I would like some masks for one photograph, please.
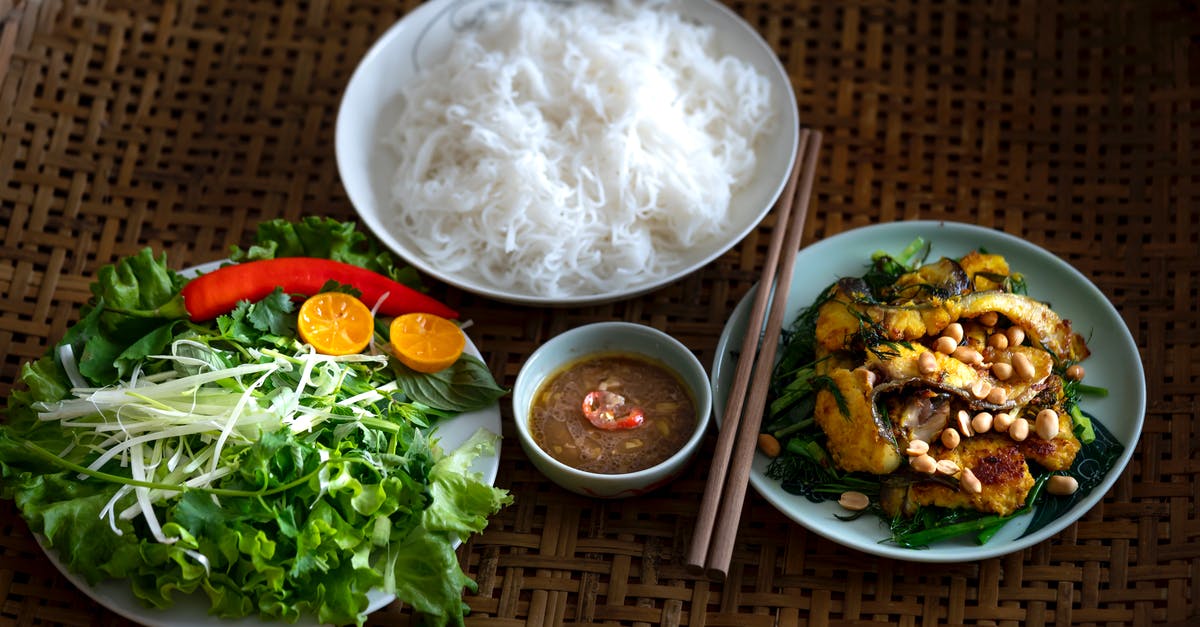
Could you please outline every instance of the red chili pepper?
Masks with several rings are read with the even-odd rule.
[[[626,399],[621,395],[606,391],[597,390],[588,393],[584,398],[582,405],[583,413],[592,424],[598,428],[606,430],[629,429],[634,428],[642,424],[644,420],[644,411],[639,407],[626,404]]]
[[[288,294],[314,295],[329,281],[351,286],[361,292],[361,300],[371,309],[386,294],[378,312],[391,316],[409,313],[430,313],[447,318],[458,318],[458,313],[435,299],[375,272],[354,265],[327,259],[302,257],[285,257],[266,260],[251,261],[222,267],[191,280],[182,289],[184,304],[191,318],[196,321],[206,321],[232,311],[241,300],[256,301],[269,295],[278,287]]]

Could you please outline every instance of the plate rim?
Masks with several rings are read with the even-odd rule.
[[[837,525],[821,525],[801,517],[792,507],[796,503],[805,509],[807,502],[803,497],[783,493],[777,482],[764,476],[765,458],[756,451],[750,482],[757,492],[783,515],[811,532],[846,547],[881,557],[916,562],[943,563],[974,561],[1010,554],[1050,539],[1091,511],[1104,497],[1123,473],[1131,460],[1144,427],[1147,398],[1145,373],[1139,348],[1120,312],[1097,286],[1074,266],[1043,247],[1001,230],[953,220],[900,220],[855,227],[824,238],[800,250],[797,258],[792,287],[805,280],[819,281],[823,286],[836,280],[837,276],[806,279],[800,266],[807,258],[849,241],[864,238],[880,239],[893,233],[922,235],[938,249],[938,236],[960,239],[971,235],[1016,248],[1037,258],[1037,263],[1053,266],[1086,293],[1090,300],[1097,300],[1104,305],[1102,318],[1116,323],[1122,334],[1115,341],[1121,354],[1132,353],[1133,376],[1140,384],[1129,390],[1129,402],[1135,410],[1128,430],[1132,433],[1128,442],[1118,438],[1126,446],[1111,470],[1089,495],[1060,518],[1028,535],[1012,539],[1010,543],[996,543],[999,538],[978,547],[957,548],[952,553],[940,552],[936,545],[928,549],[909,549],[884,543],[886,536],[881,532],[879,540],[870,543],[848,540]],[[735,307],[719,337],[710,372],[710,383],[713,388],[714,423],[721,425],[729,388],[722,381],[731,377],[730,371],[736,361],[731,354],[739,351],[751,303],[759,287],[756,282]],[[790,325],[795,316],[792,310],[792,292],[784,325]],[[861,268],[865,266],[872,249],[861,250]],[[1026,519],[1012,521],[1008,527],[1021,522],[1020,531],[1028,527]],[[827,504],[811,504],[808,508],[831,507]],[[832,518],[822,522],[839,522]],[[974,246],[987,246],[986,241]]]
[[[152,627],[226,627],[272,625],[288,625],[294,627],[320,624],[316,621],[305,623],[303,617],[295,623],[265,620],[256,615],[233,619],[225,619],[209,614],[210,604],[202,592],[198,590],[189,594],[175,593],[172,598],[174,604],[168,608],[146,607],[133,593],[127,579],[110,578],[91,584],[63,564],[54,548],[46,546],[42,533],[33,533],[36,542],[47,558],[62,575],[93,601],[126,619]],[[471,471],[480,473],[490,485],[495,486],[500,464],[502,429],[502,419],[499,398],[491,406],[458,415],[437,425],[434,435],[439,444],[443,443],[442,428],[450,426],[458,437],[453,447],[441,447],[448,453],[461,444],[478,429],[487,429],[498,438],[493,454],[481,456],[470,466]],[[392,603],[397,597],[393,594],[374,589],[368,592],[368,605],[364,612],[369,615]],[[222,259],[202,263],[181,270],[177,273],[186,278],[193,278],[199,274],[214,270],[230,259]],[[467,334],[465,351],[482,360],[482,354]],[[175,613],[185,613],[184,620],[176,620]],[[456,540],[453,546],[458,547],[462,542]]]
[[[381,60],[387,48],[391,47],[411,29],[426,28],[436,20],[443,19],[453,8],[474,3],[490,4],[498,0],[431,0],[401,17],[379,36],[360,60],[342,94],[335,122],[335,158],[340,180],[357,215],[382,243],[424,274],[444,283],[474,294],[511,304],[559,308],[604,304],[634,298],[674,283],[699,270],[733,248],[765,218],[782,194],[792,165],[797,157],[797,142],[801,126],[798,106],[790,76],[782,62],[762,36],[739,15],[717,0],[669,0],[671,6],[687,7],[685,15],[691,17],[704,12],[715,13],[738,28],[731,38],[756,51],[753,58],[741,57],[745,60],[759,59],[771,66],[769,81],[786,88],[779,97],[787,107],[779,112],[782,128],[772,135],[788,137],[787,158],[778,181],[762,184],[769,186],[765,206],[748,213],[747,223],[724,238],[716,238],[711,251],[665,276],[628,287],[599,293],[562,296],[546,296],[497,290],[487,285],[486,279],[441,271],[394,237],[379,216],[380,203],[376,202],[376,190],[368,172],[360,172],[366,159],[349,153],[350,134],[354,129],[353,119],[364,115],[360,109],[349,115],[347,105],[359,92],[370,88],[370,68]],[[380,116],[374,108],[365,111],[373,125]],[[426,35],[423,30],[410,38],[414,41]],[[375,154],[379,146],[371,145],[366,154]],[[499,0],[506,3],[525,0]],[[357,182],[363,176],[366,183]]]

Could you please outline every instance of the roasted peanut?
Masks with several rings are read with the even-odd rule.
[[[936,469],[938,473],[946,475],[954,475],[960,471],[958,464],[951,460],[947,459],[937,460]]]
[[[957,425],[959,430],[963,436],[970,437],[973,435],[971,424],[971,420],[972,418],[968,412],[964,410],[960,410],[956,415]]]
[[[1005,350],[1008,346],[1008,341],[1007,336],[1001,333],[994,333],[988,337],[987,344],[992,347],[998,350]]]
[[[991,384],[985,379],[977,379],[968,386],[968,389],[972,396],[978,399],[983,399],[987,397],[992,388]]]
[[[981,324],[987,327],[994,327],[999,320],[999,314],[993,311],[991,312],[986,312],[977,317],[977,321]]]
[[[844,508],[851,511],[860,511],[868,507],[870,501],[866,495],[860,492],[854,491],[848,491],[841,494],[838,503]]]
[[[770,434],[766,433],[761,433],[758,437],[758,448],[769,458],[775,458],[781,453],[781,446],[778,440]]]
[[[933,474],[936,470],[936,460],[931,456],[926,454],[913,458],[910,462],[911,468],[916,472],[927,474]]]
[[[1023,441],[1028,437],[1029,431],[1029,422],[1022,418],[1016,418],[1007,430],[1008,435],[1015,441],[1019,442]]]
[[[1013,375],[1013,369],[1011,364],[1003,362],[995,362],[992,366],[993,375],[1000,381],[1007,381]]]
[[[1031,380],[1036,375],[1036,371],[1032,363],[1027,356],[1021,353],[1017,353],[1012,356],[1011,362],[1014,373],[1019,379],[1026,380]]]
[[[1067,377],[1072,380],[1079,381],[1083,379],[1085,375],[1085,371],[1084,367],[1078,364],[1073,364],[1067,368],[1065,373]]]
[[[956,344],[961,342],[965,336],[963,327],[959,322],[955,322],[948,325],[943,331],[944,336],[952,338]]]
[[[960,346],[954,350],[951,354],[953,357],[969,365],[975,365],[981,363],[983,359],[982,355],[976,350],[966,346]]]
[[[982,492],[982,483],[970,469],[962,469],[960,477],[960,486],[969,493],[978,494]]]
[[[1057,412],[1049,408],[1041,410],[1037,415],[1035,421],[1035,430],[1040,437],[1045,440],[1050,440],[1056,437],[1059,431],[1059,418]]]
[[[928,443],[919,439],[915,439],[910,441],[906,450],[907,456],[916,457],[928,453],[930,448]]]
[[[1006,333],[1010,346],[1018,346],[1023,343],[1026,335],[1024,329],[1018,325],[1007,328]]]
[[[1074,493],[1079,487],[1078,482],[1075,478],[1069,475],[1053,475],[1047,480],[1046,489],[1050,494],[1059,495],[1069,495]]]
[[[1000,405],[1006,402],[1007,398],[1007,391],[1001,387],[997,386],[990,389],[986,397],[986,401],[995,405]]]
[[[1014,423],[1014,418],[1012,414],[1006,412],[996,413],[993,420],[992,427],[996,432],[1007,432]]]
[[[938,371],[938,364],[934,355],[928,351],[923,351],[919,354],[917,364],[919,372],[924,375],[929,375]]]
[[[940,440],[943,446],[948,450],[952,450],[958,446],[961,441],[961,437],[958,431],[952,428],[948,428],[943,430],[940,436]]]
[[[958,342],[951,337],[943,335],[937,339],[934,345],[934,350],[940,353],[948,355],[954,352],[958,346]]]
[[[993,426],[994,419],[992,414],[987,412],[981,412],[972,417],[971,426],[975,433],[984,433],[991,430]]]

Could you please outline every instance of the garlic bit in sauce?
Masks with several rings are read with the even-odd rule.
[[[665,366],[642,356],[628,353],[606,353],[586,357],[570,364],[550,377],[536,392],[530,411],[529,425],[534,441],[555,459],[580,470],[602,474],[623,474],[651,467],[667,459],[682,448],[696,428],[697,416],[694,399],[678,376]]]

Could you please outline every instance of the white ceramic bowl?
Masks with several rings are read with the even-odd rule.
[[[573,492],[601,498],[615,498],[639,495],[666,485],[683,471],[699,447],[711,418],[711,389],[704,367],[687,347],[667,334],[646,325],[622,322],[602,322],[581,326],[554,337],[535,351],[520,369],[513,391],[513,414],[520,443],[533,464],[552,481]],[[617,351],[642,355],[663,364],[675,372],[690,390],[697,409],[697,423],[694,432],[679,451],[656,466],[627,474],[602,474],[582,471],[556,460],[537,445],[529,431],[529,410],[536,393],[546,380],[568,365],[592,354]]]
[[[761,221],[782,191],[794,159],[799,127],[797,107],[786,70],[761,36],[740,17],[715,0],[671,0],[666,7],[690,19],[713,26],[716,53],[734,55],[752,65],[771,81],[771,106],[777,115],[777,127],[759,144],[758,167],[751,182],[732,196],[728,231],[707,245],[694,247],[675,271],[661,278],[631,282],[615,290],[562,297],[552,297],[497,288],[477,276],[441,270],[426,259],[409,236],[395,225],[389,181],[395,171],[395,160],[381,140],[392,130],[407,86],[446,53],[457,34],[474,26],[498,0],[433,0],[412,11],[386,31],[361,60],[344,91],[336,123],[335,152],[340,177],[349,198],[364,224],[387,246],[424,274],[471,292],[507,302],[544,306],[574,306],[609,302],[642,294],[666,285],[701,268],[734,246]]]

